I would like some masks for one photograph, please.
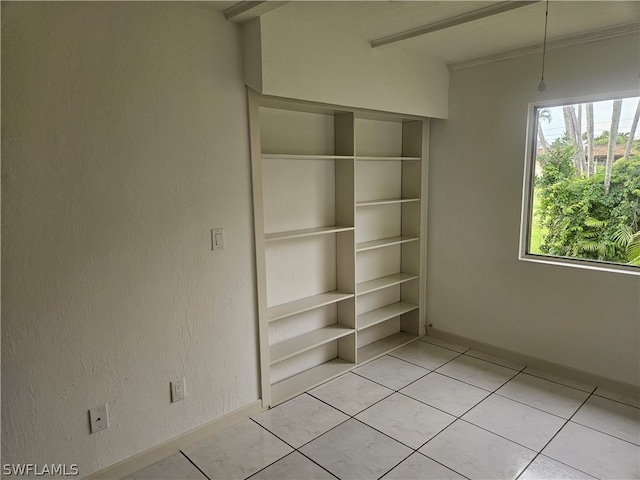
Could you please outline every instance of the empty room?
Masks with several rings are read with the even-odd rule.
[[[640,463],[640,1],[488,1],[473,1],[1,2],[1,237],[2,261],[1,372],[2,478],[181,479],[639,479]]]

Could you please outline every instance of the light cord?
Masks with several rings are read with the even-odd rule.
[[[542,69],[541,77],[541,81],[538,87],[538,91],[543,92],[546,87],[544,81],[545,61],[546,55],[547,33],[548,18],[549,6],[549,0],[546,0],[545,24],[543,46]]]

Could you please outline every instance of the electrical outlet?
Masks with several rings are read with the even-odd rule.
[[[185,384],[185,379],[183,376],[181,379],[171,382],[171,391],[172,403],[179,401],[184,399],[186,395]]]
[[[95,433],[109,427],[109,423],[108,410],[107,404],[92,408],[89,411],[90,427],[91,433]]]

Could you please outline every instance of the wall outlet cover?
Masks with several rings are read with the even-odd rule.
[[[182,400],[186,397],[185,383],[185,379],[183,376],[182,378],[171,382],[171,391],[172,403]]]
[[[93,408],[89,410],[90,430],[92,434],[107,428],[109,427],[108,407],[107,404],[106,404]]]

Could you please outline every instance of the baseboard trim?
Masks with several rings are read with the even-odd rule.
[[[262,408],[262,400],[256,400],[246,406],[228,413],[192,430],[135,455],[86,477],[87,480],[108,480],[121,479],[131,474],[204,439],[222,430],[261,412]]]
[[[540,358],[476,340],[441,330],[429,327],[427,331],[427,336],[479,350],[492,355],[523,364],[542,371],[561,376],[604,389],[635,398],[640,398],[640,386],[635,385],[557,363]]]

